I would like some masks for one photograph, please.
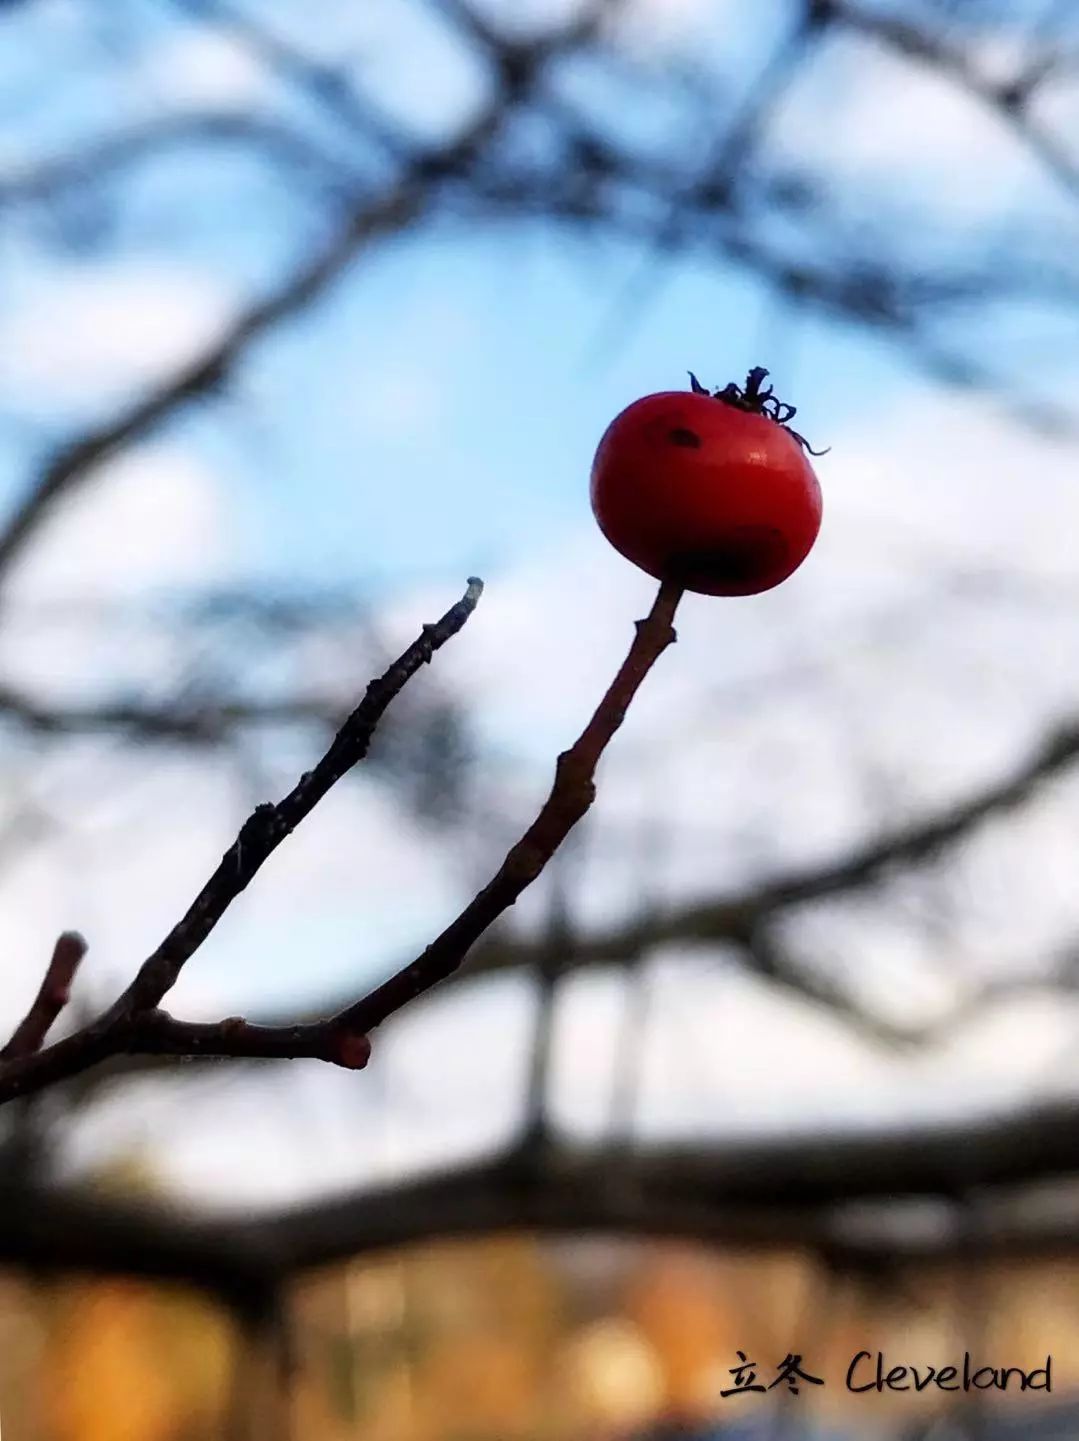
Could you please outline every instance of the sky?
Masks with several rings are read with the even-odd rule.
[[[992,400],[940,388],[883,339],[779,304],[755,278],[697,255],[666,259],[641,300],[642,249],[624,238],[581,240],[537,223],[472,227],[447,219],[379,246],[308,313],[255,350],[223,396],[194,409],[103,470],[51,523],[10,582],[0,673],[46,696],[166,695],[178,661],[174,642],[96,609],[229,584],[340,588],[375,606],[388,636],[403,642],[450,603],[473,572],[489,585],[477,615],[418,684],[467,698],[484,755],[483,787],[502,819],[458,846],[422,827],[377,780],[340,788],[265,869],[176,987],[176,1012],[203,1018],[348,994],[407,958],[453,913],[543,797],[552,757],[582,725],[650,599],[652,585],[605,546],[588,511],[587,469],[607,421],[638,394],[683,386],[688,368],[715,386],[766,363],[822,458],[825,524],[813,556],[780,591],[743,601],[686,600],[677,647],[656,670],[608,760],[575,896],[582,924],[599,925],[636,904],[640,840],[658,829],[667,849],[655,885],[668,904],[825,856],[997,776],[1072,707],[1079,648],[1073,613],[1076,442],[1041,435]],[[139,172],[110,216],[20,216],[0,209],[0,502],[13,503],[44,446],[105,415],[197,353],[252,292],[326,235],[325,207],[241,158],[178,153]],[[385,1030],[370,1070],[356,1078],[305,1065],[257,1082],[211,1078],[106,1104],[71,1146],[69,1167],[168,1133],[160,1164],[171,1183],[220,1203],[276,1200],[491,1145],[512,1126],[531,1002],[523,984],[503,981],[436,999]],[[933,1053],[882,1057],[836,1022],[745,977],[733,956],[659,955],[645,977],[651,1011],[642,1124],[652,1135],[875,1123],[1005,1106],[1069,1082],[1076,1015],[1034,997],[988,1016]],[[30,817],[40,838],[0,850],[0,949],[21,959],[3,1007],[18,1014],[58,928],[78,925],[93,947],[81,984],[89,1004],[108,996],[167,929],[231,839],[251,797],[229,757],[191,759],[93,738],[50,757],[20,744],[2,758],[7,816]],[[1075,784],[1065,784],[1006,827],[990,827],[962,852],[948,884],[902,887],[889,907],[816,908],[794,939],[897,1019],[948,1012],[986,972],[1038,968],[1074,930]],[[4,177],[124,118],[287,103],[237,43],[160,19],[166,7],[124,0],[107,24],[77,0],[38,0],[0,19],[1,194]],[[874,54],[825,51],[778,118],[778,140],[849,176],[853,196],[885,215],[893,189],[989,234],[1022,206],[1052,214],[1056,199],[973,103]],[[375,6],[335,41],[421,131],[460,121],[484,80],[413,3]],[[556,1114],[582,1136],[603,1132],[624,989],[615,975],[574,981],[560,1027]],[[626,47],[654,67],[708,31],[735,82],[761,62],[762,31],[723,29],[722,7],[640,0]],[[1079,369],[1079,342],[1051,315],[1015,307],[994,317],[993,342],[1054,357],[1044,386],[1064,393]],[[294,750],[265,748],[255,782],[283,791],[297,770]],[[562,78],[610,118],[626,100],[584,72]],[[659,103],[641,106],[642,143],[663,141],[674,122]],[[41,609],[64,601],[82,612],[41,629]],[[519,907],[524,926],[543,919],[543,891]],[[933,917],[952,908],[944,951]],[[271,6],[287,30],[297,12]]]

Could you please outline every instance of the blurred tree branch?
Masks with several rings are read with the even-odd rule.
[[[192,403],[217,394],[260,343],[319,300],[375,244],[443,214],[542,216],[640,241],[650,266],[663,251],[692,246],[761,277],[783,296],[878,330],[947,382],[987,389],[1030,421],[1076,420],[1036,396],[1019,396],[1005,356],[942,339],[943,323],[1025,296],[1075,310],[1079,277],[1057,232],[1025,228],[1015,244],[991,243],[958,264],[936,233],[919,245],[920,217],[885,234],[846,214],[825,170],[770,150],[771,129],[790,91],[833,37],[855,36],[940,77],[1002,123],[1071,204],[1079,195],[1079,162],[1036,109],[1043,91],[1074,67],[1075,51],[1047,37],[1001,79],[990,78],[940,20],[836,0],[792,4],[785,34],[741,105],[721,108],[718,87],[704,84],[685,150],[706,160],[686,178],[681,156],[648,154],[564,96],[551,73],[559,59],[614,63],[616,6],[596,2],[559,30],[522,37],[459,0],[436,5],[462,44],[484,60],[492,88],[457,134],[424,144],[383,115],[350,67],[318,60],[230,0],[169,0],[170,7],[239,41],[275,78],[353,140],[371,141],[382,169],[354,163],[350,153],[259,107],[243,113],[164,115],[11,174],[0,185],[5,218],[100,182],[113,183],[182,147],[244,147],[294,179],[308,176],[338,206],[321,249],[250,302],[205,352],[160,385],[52,451],[0,531],[0,583],[66,497],[99,468]],[[774,1148],[738,1145],[633,1157],[583,1157],[548,1138],[540,1158],[516,1155],[460,1172],[242,1225],[190,1224],[61,1196],[3,1196],[0,1248],[12,1261],[171,1274],[254,1299],[284,1270],[441,1232],[459,1234],[505,1226],[665,1230],[769,1244],[800,1242],[849,1259],[859,1248],[833,1210],[870,1193],[953,1197],[971,1186],[1000,1186],[1079,1170],[1075,1105],[1063,1103],[968,1126],[868,1137],[795,1137]],[[179,1054],[267,1057],[300,1054],[366,1060],[366,1031],[435,981],[450,978],[473,943],[467,977],[522,968],[573,969],[633,962],[663,945],[730,946],[748,968],[888,1041],[908,1038],[786,950],[779,923],[799,906],[860,892],[946,851],[1071,767],[1079,750],[1079,722],[1067,721],[1010,771],[972,796],[853,846],[839,856],[572,939],[561,956],[548,938],[484,933],[542,867],[591,798],[591,772],[620,717],[624,691],[610,703],[574,760],[563,760],[548,804],[495,878],[423,955],[358,1005],[349,997],[300,1024],[184,1023],[157,1009],[177,971],[279,839],[264,819],[246,827],[201,898],[113,1009],[57,1045],[37,1052],[61,1004],[70,950],[52,967],[0,1070],[0,1099],[75,1073],[107,1055],[113,1060],[93,1075],[128,1073]],[[239,695],[182,704],[108,699],[78,704],[47,701],[12,683],[0,688],[0,714],[33,734],[59,738],[107,730],[204,746],[260,722],[337,723],[332,701],[304,693],[265,702]],[[1002,1221],[985,1244],[1075,1247],[1074,1228]],[[863,1244],[865,1255],[947,1256],[948,1244],[889,1234]],[[516,123],[541,117],[550,128],[550,156],[525,159],[507,143]],[[962,1015],[1019,987],[994,982],[967,1000]],[[1062,986],[1075,966],[1065,957],[1048,982]]]
[[[46,703],[10,685],[0,684],[0,714],[35,735],[74,736],[119,732],[146,741],[153,740],[193,744],[219,742],[238,729],[263,724],[287,724],[312,722],[329,726],[341,723],[340,704],[335,698],[296,695],[280,699],[210,699],[189,704],[174,702],[158,704],[136,701],[106,701],[96,704]]]
[[[988,983],[983,993],[967,998],[955,1015],[916,1031],[899,1028],[866,1010],[836,981],[815,973],[786,952],[772,927],[787,911],[832,897],[856,894],[903,869],[923,864],[962,842],[986,822],[1028,802],[1040,787],[1079,761],[1079,721],[1065,721],[1031,749],[1027,757],[1006,774],[960,802],[954,802],[900,829],[872,837],[838,856],[761,881],[742,891],[664,909],[652,908],[644,917],[603,930],[573,930],[572,943],[558,961],[561,977],[596,966],[628,966],[664,946],[736,947],[749,971],[834,1013],[874,1040],[890,1045],[937,1039],[956,1020],[967,1018],[982,1004],[991,1004],[1011,991],[1029,990],[1031,982]],[[450,980],[471,982],[485,975],[541,969],[550,963],[550,939],[495,933],[474,949],[468,969]]]
[[[844,0],[819,0],[821,9],[834,20],[856,32],[873,39],[910,60],[932,67],[996,113],[1030,152],[1072,196],[1079,198],[1079,165],[1050,132],[1038,124],[1030,112],[1037,89],[1048,80],[1054,67],[1051,58],[1043,55],[1036,66],[1020,64],[1009,78],[995,82],[980,74],[963,53],[904,17],[888,14]]]
[[[243,310],[212,346],[159,387],[135,401],[124,413],[56,449],[0,531],[0,585],[31,536],[57,503],[98,466],[145,437],[182,406],[219,389],[253,344],[317,300],[364,248],[380,238],[403,231],[431,209],[439,190],[447,181],[464,175],[504,124],[508,113],[526,97],[544,66],[563,49],[579,45],[597,29],[612,0],[596,0],[562,30],[513,47],[513,63],[504,68],[501,85],[475,116],[447,143],[418,149],[383,191],[358,203],[314,257],[305,260],[272,291]]]
[[[233,142],[248,128],[252,142],[328,176],[336,165],[341,193],[352,197],[350,212],[320,253],[243,311],[206,352],[109,422],[65,443],[52,453],[0,532],[0,579],[53,505],[95,467],[145,436],[178,408],[221,387],[252,345],[316,300],[370,243],[430,217],[448,181],[464,182],[458,203],[472,197],[519,213],[544,213],[594,226],[629,229],[663,248],[698,236],[735,264],[749,266],[794,300],[807,300],[892,333],[933,373],[953,383],[987,387],[1008,398],[1016,379],[988,366],[980,357],[945,347],[934,333],[947,300],[968,308],[979,284],[986,304],[1022,284],[1063,297],[1079,290],[1079,277],[1062,265],[1050,281],[1044,265],[1017,266],[1017,255],[967,274],[928,269],[923,257],[905,266],[873,236],[866,242],[837,228],[836,209],[807,174],[770,168],[756,154],[787,88],[809,62],[823,33],[859,34],[917,64],[931,67],[994,111],[1070,196],[1079,190],[1079,168],[1047,128],[1032,118],[1033,96],[1055,73],[1053,49],[1042,42],[1036,58],[1002,83],[984,78],[956,47],[915,23],[842,0],[816,0],[791,6],[793,23],[756,89],[712,142],[708,162],[688,186],[672,181],[667,167],[636,156],[541,84],[552,60],[598,47],[614,29],[619,9],[611,0],[595,0],[563,27],[520,37],[495,25],[463,0],[437,6],[465,43],[482,51],[492,66],[493,94],[458,135],[436,146],[416,145],[371,103],[351,76],[305,55],[230,0],[168,0],[171,7],[238,38],[276,75],[354,133],[363,133],[394,158],[396,174],[378,190],[356,200],[357,178],[337,155],[322,152],[300,130],[264,116],[161,118],[139,134],[102,141],[100,154],[62,159],[10,182],[9,199],[86,182],[96,162],[108,168],[160,144],[187,138]],[[507,172],[496,156],[498,140],[530,106],[546,114],[575,163],[531,172],[526,165]],[[823,259],[812,263],[795,247],[784,253],[770,237],[771,220],[785,212],[790,219],[816,218],[818,238],[832,225],[831,245],[812,247]],[[660,221],[643,220],[622,203],[617,189],[628,187],[662,200]],[[1013,402],[1029,419],[1060,425],[1064,413],[1032,395]]]
[[[468,970],[449,973],[443,983],[472,982],[493,974],[543,972],[556,962],[560,978],[599,966],[633,966],[662,946],[733,947],[747,971],[833,1014],[873,1042],[890,1046],[932,1043],[991,1006],[1014,995],[1073,986],[1074,953],[1065,949],[1042,982],[1025,979],[989,981],[959,1002],[954,1010],[917,1029],[902,1028],[866,1008],[837,981],[815,971],[787,952],[775,929],[787,911],[831,897],[853,895],[905,868],[925,863],[966,839],[982,824],[1028,802],[1040,787],[1079,760],[1079,722],[1063,722],[1011,771],[961,802],[950,804],[902,829],[873,838],[832,859],[765,880],[743,891],[665,910],[652,905],[640,919],[601,931],[573,930],[566,948],[554,957],[550,935],[533,938],[496,931],[471,949]],[[99,1071],[90,1088],[168,1065],[169,1046],[161,1045],[157,1054],[117,1057]],[[318,1016],[345,1014],[348,998],[328,998],[318,1009]],[[268,1029],[280,1032],[289,1024],[282,1018],[268,1018]],[[317,1016],[309,1015],[301,1024],[318,1025]]]
[[[820,1131],[772,1138],[597,1152],[548,1135],[541,1152],[511,1151],[402,1182],[252,1215],[196,1218],[158,1205],[112,1200],[73,1188],[6,1187],[0,1191],[0,1261],[45,1273],[72,1269],[189,1281],[243,1310],[263,1298],[267,1288],[307,1270],[424,1241],[514,1231],[687,1236],[731,1247],[810,1251],[845,1272],[956,1263],[966,1208],[976,1197],[983,1223],[964,1243],[961,1257],[1075,1255],[1079,1242],[1072,1214],[1079,1159],[1079,1110],[1074,1101],[1056,1101],[945,1125],[896,1127],[880,1133]],[[1060,1182],[1035,1205],[1016,1210],[1016,1187],[1034,1180]]]
[[[381,148],[396,159],[407,159],[415,149],[401,132],[363,95],[343,72],[303,53],[243,10],[225,0],[166,0],[174,9],[190,18],[210,25],[220,32],[238,39],[256,58],[285,83],[307,97],[353,133],[376,141]]]
[[[290,178],[301,175],[351,195],[362,183],[362,173],[347,169],[342,159],[311,143],[299,130],[265,115],[248,115],[225,111],[152,117],[137,126],[100,138],[81,149],[25,163],[0,178],[0,211],[13,211],[22,206],[55,205],[73,191],[109,183],[173,152],[196,147],[239,147],[259,153],[287,171]]]

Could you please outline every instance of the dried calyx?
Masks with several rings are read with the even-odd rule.
[[[796,407],[781,401],[776,397],[772,386],[763,387],[769,372],[764,367],[755,367],[748,372],[744,388],[732,382],[721,390],[711,392],[702,386],[692,371],[688,372],[692,391],[697,394],[705,395],[746,412],[764,416],[782,427],[811,455],[819,456],[827,453],[827,449],[819,451],[813,449],[803,435],[792,429],[788,423],[797,412]]]

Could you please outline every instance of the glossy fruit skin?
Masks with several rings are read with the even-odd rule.
[[[672,390],[648,395],[632,403],[613,420],[598,445],[591,472],[591,504],[602,533],[621,554],[655,578],[679,581],[688,591],[719,596],[752,595],[772,588],[788,578],[807,556],[819,533],[822,511],[820,486],[801,445],[787,429],[765,415],[746,411],[706,394]]]

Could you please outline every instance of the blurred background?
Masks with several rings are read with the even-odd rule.
[[[1079,841],[1079,9],[1065,0],[335,0],[2,0],[0,26],[0,1021],[9,1030],[30,1003],[57,932],[77,926],[91,942],[65,1026],[106,1006],[187,906],[255,803],[280,797],[317,758],[373,673],[480,573],[488,588],[476,617],[392,707],[370,757],[280,849],[185,971],[169,1007],[188,1019],[317,1017],[356,997],[414,956],[489,876],[544,797],[554,759],[593,710],[653,589],[599,537],[587,506],[590,457],[610,418],[641,393],[685,386],[687,368],[715,388],[764,364],[821,458],[825,527],[810,560],[778,591],[742,600],[686,599],[678,634],[601,766],[599,802],[564,852],[454,980],[380,1029],[366,1072],[297,1063],[116,1062],[0,1114],[0,1426],[15,1441],[339,1441],[678,1441],[1079,1436]],[[861,1350],[894,1366],[1052,1367],[1052,1392],[850,1392],[846,1368]],[[736,1393],[740,1360],[765,1392]],[[822,1385],[781,1379],[790,1358]]]

